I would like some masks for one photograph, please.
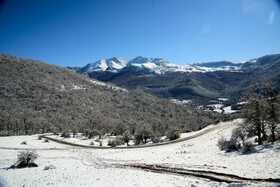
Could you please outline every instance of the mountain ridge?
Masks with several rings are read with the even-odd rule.
[[[82,73],[86,74],[94,72],[102,72],[109,71],[107,72],[117,73],[125,69],[133,68],[136,69],[141,70],[141,69],[159,74],[163,74],[169,72],[200,72],[223,71],[241,71],[249,67],[253,67],[255,64],[255,62],[268,56],[278,55],[280,54],[274,54],[272,55],[268,55],[253,59],[242,62],[235,62],[225,61],[210,62],[196,63],[185,65],[175,65],[168,61],[161,58],[150,58],[139,56],[129,60],[125,58],[118,57],[114,57],[107,59],[102,59],[97,61],[93,63],[90,63],[83,67],[78,68],[78,67],[73,68],[69,67],[69,68],[74,70],[78,72],[78,73]]]
[[[244,92],[251,87],[258,87],[263,83],[268,81],[280,82],[280,54],[275,54],[271,55],[267,55],[240,63],[236,63],[225,61],[204,63],[186,66],[178,66],[170,63],[166,63],[162,65],[155,65],[152,69],[146,66],[126,66],[117,72],[101,71],[94,71],[86,74],[90,77],[106,82],[110,82],[124,88],[137,89],[147,92],[162,98],[185,100],[194,99],[197,105],[206,103],[207,101],[221,97],[227,97],[234,101],[241,99]],[[278,89],[280,90],[280,85],[278,85]]]

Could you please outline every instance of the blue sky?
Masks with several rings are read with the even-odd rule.
[[[179,65],[191,63],[225,60],[234,61],[241,61],[274,53],[280,53],[280,2],[275,0],[4,0],[0,0],[0,53],[8,54],[40,60],[49,63],[64,66],[83,66],[88,63],[104,58],[117,57],[133,58],[140,55],[147,57],[160,57]]]

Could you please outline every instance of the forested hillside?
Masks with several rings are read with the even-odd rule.
[[[208,113],[185,106],[177,105],[165,100],[157,98],[149,94],[141,92],[122,89],[118,87],[93,80],[84,75],[77,74],[69,69],[47,64],[37,61],[15,57],[7,55],[0,55],[0,79],[1,83],[0,96],[0,105],[1,109],[0,118],[0,131],[2,135],[22,134],[43,133],[48,131],[57,132],[62,132],[69,131],[76,132],[95,131],[101,134],[110,133],[120,134],[127,130],[133,133],[140,128],[144,128],[148,129],[156,135],[163,135],[168,129],[174,128],[183,131],[187,131],[196,130],[209,124],[214,123],[220,120],[219,114]]]

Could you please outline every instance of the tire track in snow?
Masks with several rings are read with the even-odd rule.
[[[280,178],[251,178],[243,177],[231,174],[222,173],[210,171],[198,170],[194,170],[179,168],[166,167],[161,165],[157,165],[139,164],[119,164],[117,165],[121,168],[131,168],[143,170],[152,172],[168,174],[172,174],[184,176],[190,176],[204,179],[208,179],[217,182],[233,183],[254,182],[263,182],[276,183],[280,183]]]

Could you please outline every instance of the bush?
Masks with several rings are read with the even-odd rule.
[[[170,141],[180,138],[180,134],[174,129],[170,129],[167,133],[166,135],[166,139],[169,139]]]
[[[218,146],[220,150],[226,150],[227,148],[227,141],[225,137],[221,137],[218,141],[217,146]]]
[[[243,145],[242,150],[243,153],[245,153],[253,151],[254,148],[252,142],[247,140],[248,141],[244,141],[242,145]]]
[[[125,143],[122,138],[117,138],[113,140],[110,139],[108,142],[108,146],[115,147],[121,145]]]
[[[152,143],[155,143],[153,144],[158,143],[161,141],[160,137],[155,137],[152,139]]]
[[[223,150],[227,152],[235,151],[239,149],[240,148],[240,144],[238,143],[236,139],[231,138],[230,140],[227,140],[223,137],[221,137],[218,141],[218,146],[220,150]]]
[[[61,136],[62,137],[66,138],[70,138],[70,133],[68,132],[63,132]]]
[[[38,158],[38,154],[34,151],[23,151],[19,153],[17,163],[17,168],[32,167],[37,167],[38,165],[33,162]]]
[[[126,144],[127,142],[127,146],[130,145],[128,144],[131,138],[131,134],[127,131],[125,131],[123,135],[123,140]]]
[[[96,141],[98,142],[100,147],[104,146],[103,145],[101,140],[99,139]]]
[[[10,131],[0,131],[0,136],[7,136],[12,135],[8,132]]]
[[[95,137],[93,136],[99,136],[99,139],[101,139],[101,134],[102,134],[99,130],[95,129],[92,129],[87,135],[87,137],[90,139]]]
[[[152,129],[149,125],[145,124],[146,125],[142,125],[144,126],[142,127],[137,128],[134,134],[134,139],[135,145],[139,145],[142,142],[144,144],[148,142],[146,141],[154,136],[154,133]]]
[[[238,128],[234,128],[232,131],[232,133],[231,137],[236,140],[240,139],[241,141],[242,139],[242,143],[245,139],[247,134],[242,127],[236,127]]]

